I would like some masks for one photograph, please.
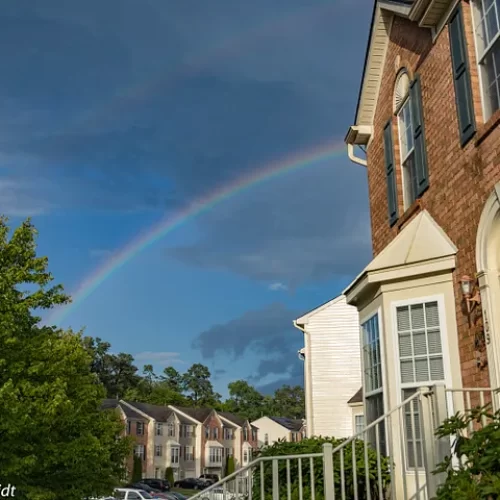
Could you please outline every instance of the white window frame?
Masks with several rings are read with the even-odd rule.
[[[175,437],[176,434],[175,429],[175,423],[174,423],[171,422],[167,424],[167,436],[170,437]]]
[[[266,446],[269,445],[269,435],[270,434],[266,433],[264,439],[264,443]]]
[[[243,452],[243,464],[248,464],[249,460],[249,456],[248,449],[244,449]]]
[[[382,393],[382,397],[384,408],[384,413],[388,413],[389,403],[389,396],[387,388],[386,375],[386,351],[384,339],[383,318],[383,307],[379,306],[376,310],[370,312],[365,315],[359,317],[360,331],[361,360],[363,387],[363,403],[366,409],[366,398]],[[381,388],[370,392],[366,392],[365,381],[364,350],[364,333],[362,325],[363,325],[376,316],[378,317],[379,338],[381,362],[381,377],[382,383]],[[387,454],[390,445],[389,440],[390,434],[386,428],[385,434],[386,449],[385,451]],[[365,411],[365,421],[366,425],[370,424],[366,420],[366,410]]]
[[[145,446],[142,444],[136,444],[134,448],[134,455],[135,455],[139,457],[143,460],[144,460],[145,454]]]
[[[394,347],[394,370],[397,404],[401,404],[403,400],[402,396],[403,390],[442,384],[443,381],[431,382],[401,383],[399,348],[399,338],[397,324],[397,307],[416,305],[432,302],[437,302],[440,325],[444,376],[444,383],[446,387],[452,387],[452,375],[449,338],[447,328],[447,317],[445,305],[445,299],[443,294],[434,295],[396,301],[392,301],[390,306],[391,310],[391,318],[393,337],[392,339]],[[447,395],[448,416],[453,416],[453,407],[452,394]],[[404,455],[405,468],[407,472],[413,472],[417,468],[408,466],[407,448],[405,442],[405,457]],[[419,474],[425,474],[424,468],[418,467]]]
[[[155,445],[155,456],[157,457],[161,457],[162,455],[163,450],[162,449],[162,445]]]
[[[184,455],[184,460],[187,461],[193,461],[194,459],[194,447],[192,446],[185,446]]]
[[[365,419],[364,414],[358,414],[354,416],[354,423],[355,429],[354,435],[358,435],[361,431],[362,432],[365,426]],[[361,423],[358,422],[361,421]]]
[[[209,462],[215,464],[223,463],[222,462],[222,449],[218,447],[209,447]]]
[[[404,108],[409,107],[409,116],[410,122],[409,126],[413,142],[414,141],[413,132],[412,111],[410,94],[409,91],[402,101],[396,112],[397,116],[398,142],[399,142],[400,164],[403,192],[403,198],[404,210],[407,210],[417,198],[417,193],[413,193],[415,198],[411,200],[408,197],[406,182],[408,182],[407,176],[408,174],[406,166],[405,168],[405,163],[410,156],[413,155],[413,161],[415,161],[415,146],[414,142],[412,148],[407,152],[405,157],[403,157],[403,142],[402,137],[403,133],[406,133],[406,127],[403,131],[401,115]],[[411,182],[410,178],[409,182]]]
[[[479,41],[479,34],[477,31],[479,13],[477,7],[477,2],[482,2],[482,0],[471,0],[470,5],[472,20],[473,35],[476,55],[476,60],[478,67],[478,74],[479,78],[481,102],[483,115],[483,121],[487,122],[494,112],[492,113],[488,106],[490,106],[486,99],[485,92],[485,84],[483,60],[492,52],[492,49],[496,43],[500,51],[500,29],[493,39],[485,48],[482,52],[480,52]],[[500,9],[500,3],[497,7]],[[500,100],[500,91],[499,93],[499,102]]]
[[[144,422],[140,421],[136,421],[136,435],[144,435],[144,431],[145,425],[144,427]],[[139,427],[141,430],[141,432],[139,432]]]
[[[180,460],[180,450],[179,446],[171,446],[170,451],[170,458],[171,464],[179,464]]]
[[[162,436],[163,434],[163,424],[158,422],[157,422],[155,426],[155,435],[158,436]]]

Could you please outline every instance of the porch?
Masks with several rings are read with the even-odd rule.
[[[396,407],[368,425],[359,433],[334,447],[328,442],[323,444],[322,452],[316,453],[282,456],[262,456],[191,498],[195,500],[316,500],[355,499],[430,500],[435,496],[438,488],[445,478],[442,474],[433,473],[445,456],[451,456],[452,438],[436,438],[435,431],[450,414],[465,414],[478,407],[490,403],[495,412],[499,407],[498,391],[487,388],[459,389],[448,389],[443,384],[431,387],[421,388]],[[469,436],[475,431],[471,425],[464,433]]]

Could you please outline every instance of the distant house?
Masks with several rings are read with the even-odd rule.
[[[294,321],[294,326],[304,333],[304,348],[299,351],[299,358],[304,361],[304,369],[307,436],[331,436],[340,438],[352,436],[354,432],[352,413],[348,402],[361,385],[360,335],[358,313],[355,307],[347,304],[345,295],[341,295],[312,310]]]
[[[359,433],[364,429],[365,425],[363,397],[363,390],[361,387],[352,397],[348,402],[348,404],[351,409],[353,432],[354,436]]]
[[[259,448],[266,446],[271,445],[279,440],[285,440],[291,442],[299,442],[305,435],[305,421],[301,419],[291,419],[283,417],[274,417],[264,416],[251,423],[259,429]]]

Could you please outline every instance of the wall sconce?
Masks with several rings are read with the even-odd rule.
[[[479,290],[474,279],[466,275],[461,278],[460,282],[462,294],[464,300],[467,308],[467,313],[469,321],[469,327],[470,325],[470,316],[472,311],[475,307],[481,303],[481,299]]]

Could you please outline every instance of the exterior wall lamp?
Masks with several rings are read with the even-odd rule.
[[[469,320],[469,326],[470,324],[470,319],[471,313],[475,308],[476,306],[481,304],[481,299],[479,289],[476,284],[476,280],[475,280],[465,274],[461,279],[460,282],[462,294],[464,300],[467,308],[467,312]]]

